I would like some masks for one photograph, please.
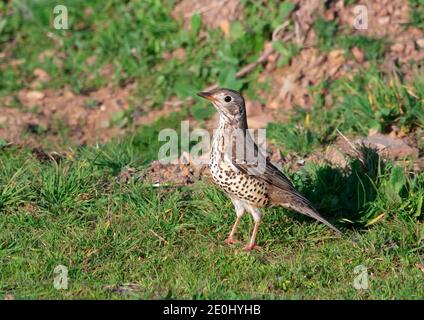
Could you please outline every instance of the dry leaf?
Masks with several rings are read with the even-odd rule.
[[[230,35],[230,24],[228,20],[222,20],[220,24],[220,27],[226,37],[229,37]]]
[[[386,214],[384,213],[381,214],[367,222],[366,226],[370,226],[378,222],[384,218]]]

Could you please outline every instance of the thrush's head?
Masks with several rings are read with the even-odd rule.
[[[241,94],[234,90],[222,88],[218,88],[209,92],[200,92],[197,94],[201,97],[211,101],[220,114],[220,116],[231,122],[244,121],[246,117],[245,102]]]

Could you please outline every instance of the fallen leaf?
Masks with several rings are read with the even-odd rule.
[[[370,226],[376,223],[385,217],[385,215],[387,214],[383,213],[381,214],[367,222],[366,226]]]
[[[420,264],[421,263],[417,263],[414,265],[424,273],[424,265]]]
[[[37,101],[41,100],[45,96],[43,92],[37,91],[30,91],[26,94],[26,98],[30,101]]]
[[[228,20],[222,20],[220,24],[220,27],[223,32],[225,36],[225,37],[229,37],[230,33],[230,24]]]
[[[112,292],[117,293],[132,293],[140,291],[140,287],[138,284],[134,283],[124,283],[126,284],[108,285],[104,286],[104,288]]]
[[[40,68],[36,68],[33,72],[34,76],[36,76],[37,80],[40,82],[48,82],[50,79],[50,77],[47,72]]]

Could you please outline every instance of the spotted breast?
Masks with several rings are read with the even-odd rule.
[[[269,201],[267,189],[267,183],[259,180],[240,171],[233,165],[231,159],[225,156],[225,146],[223,133],[226,130],[220,126],[215,135],[213,140],[209,166],[214,182],[230,195],[238,199],[248,203],[256,207],[262,207],[267,205]]]

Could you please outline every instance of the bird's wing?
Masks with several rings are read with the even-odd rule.
[[[280,188],[286,191],[296,191],[293,185],[287,177],[277,168],[273,165],[264,153],[256,144],[247,130],[245,136],[245,152],[241,154],[238,158],[235,150],[235,146],[233,144],[232,161],[233,165],[239,170],[249,175],[254,175],[257,179],[265,181],[278,188]]]
[[[339,234],[342,234],[339,230],[322,217],[313,206],[310,201],[303,196],[299,191],[297,191],[291,182],[279,169],[275,167],[258,147],[248,132],[245,133],[245,153],[250,154],[250,156],[245,156],[246,161],[241,161],[233,156],[233,165],[240,171],[250,175],[254,175],[259,180],[266,181],[270,186],[270,195],[276,203],[292,209],[298,212],[313,218],[325,224]],[[234,149],[233,145],[233,154],[235,154]],[[254,153],[254,157],[251,156]]]

